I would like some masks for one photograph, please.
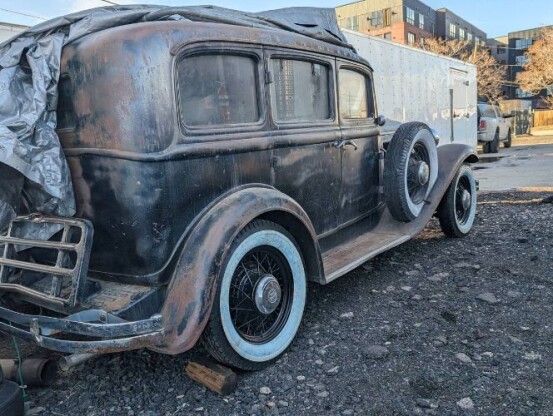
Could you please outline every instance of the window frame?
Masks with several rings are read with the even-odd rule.
[[[261,47],[245,45],[230,44],[225,42],[211,43],[205,44],[198,44],[185,48],[177,53],[174,60],[173,69],[173,80],[174,98],[177,120],[181,133],[187,141],[197,141],[194,137],[210,135],[215,135],[224,133],[228,134],[230,129],[234,133],[242,133],[262,130],[267,125],[267,108],[265,100],[264,64],[263,55],[263,51]],[[259,118],[256,122],[247,123],[195,126],[190,126],[185,124],[183,118],[183,111],[180,96],[179,66],[184,59],[196,56],[204,56],[206,55],[225,55],[247,57],[252,58],[256,64],[254,67],[256,70],[256,80],[257,102]]]
[[[453,23],[449,23],[449,32],[448,32],[450,37],[454,39],[457,39],[457,34],[458,30],[457,29],[457,25]]]
[[[336,124],[338,119],[337,112],[338,105],[336,92],[337,88],[336,79],[337,74],[335,58],[308,52],[303,52],[299,53],[292,50],[288,50],[272,48],[265,48],[264,52],[265,67],[267,72],[271,72],[271,77],[273,76],[271,69],[271,63],[273,59],[282,59],[295,60],[319,64],[328,67],[329,71],[328,77],[329,105],[329,118],[324,120],[306,121],[277,121],[273,116],[271,88],[268,82],[265,94],[267,117],[273,127],[277,129],[282,127],[289,128],[299,128],[312,127],[331,126]],[[272,84],[275,81],[271,79]]]
[[[409,7],[410,6],[405,6],[405,22],[414,26],[415,26],[416,20],[416,14],[415,10]],[[412,20],[410,17],[410,12],[412,12]]]
[[[416,34],[412,32],[408,31],[407,34],[407,43],[409,46],[413,46],[416,45]],[[411,43],[410,39],[412,36],[413,41]]]
[[[337,60],[336,71],[336,81],[337,103],[337,111],[340,124],[345,127],[349,127],[369,125],[374,125],[378,115],[378,111],[374,83],[374,78],[372,70],[369,69],[357,64],[343,60]],[[366,84],[370,83],[371,96],[373,103],[374,112],[373,117],[369,117],[361,119],[355,119],[343,118],[339,106],[339,99],[340,89],[339,78],[341,70],[348,70],[359,73],[365,77]],[[368,88],[367,90],[367,99],[369,99]]]
[[[418,28],[424,30],[425,28],[425,15],[419,12],[418,17],[419,15],[418,24]]]

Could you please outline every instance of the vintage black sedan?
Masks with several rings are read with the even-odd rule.
[[[414,237],[436,214],[447,236],[462,237],[470,231],[476,211],[476,184],[468,164],[477,160],[475,150],[460,144],[443,144],[425,123],[406,123],[385,143],[379,131],[386,119],[377,112],[375,97],[387,91],[373,91],[373,69],[351,49],[286,30],[184,20],[135,23],[97,31],[68,44],[63,50],[59,86],[58,131],[71,172],[78,213],[71,219],[32,214],[18,217],[0,239],[0,329],[53,350],[71,354],[112,352],[146,347],[166,354],[180,354],[201,341],[216,360],[236,368],[255,371],[276,360],[291,344],[300,326],[306,302],[308,282],[327,284],[375,256]],[[57,224],[59,231],[51,239],[26,238],[21,230]]]

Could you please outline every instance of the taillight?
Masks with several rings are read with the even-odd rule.
[[[487,128],[487,122],[484,120],[480,120],[480,122],[479,129],[482,130],[486,130]]]

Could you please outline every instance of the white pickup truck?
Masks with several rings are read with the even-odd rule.
[[[512,139],[512,128],[510,119],[512,115],[503,114],[497,106],[481,103],[477,104],[478,110],[478,142],[483,143],[483,149],[484,153],[497,153],[499,150],[499,143],[503,141],[504,147],[508,148],[511,147]]]

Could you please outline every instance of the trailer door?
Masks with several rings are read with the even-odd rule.
[[[469,144],[469,137],[471,133],[470,126],[470,118],[468,96],[468,88],[469,84],[468,77],[468,72],[454,68],[450,68],[450,107],[451,139],[452,142]]]

